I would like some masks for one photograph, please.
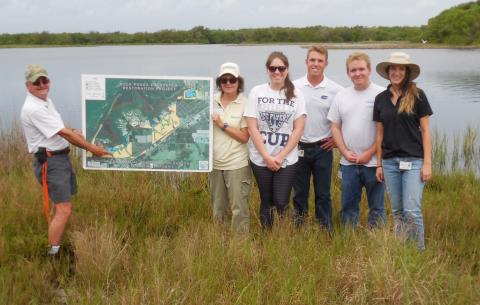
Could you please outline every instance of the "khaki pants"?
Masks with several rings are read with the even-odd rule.
[[[231,227],[233,231],[240,232],[248,232],[249,228],[249,212],[248,199],[252,182],[252,176],[250,166],[246,166],[242,168],[234,170],[213,170],[209,175],[209,182],[212,198],[213,214],[214,220],[220,223],[225,223],[227,216],[229,206],[232,213],[232,220]]]

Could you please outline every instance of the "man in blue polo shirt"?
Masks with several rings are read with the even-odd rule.
[[[45,199],[44,211],[49,222],[48,231],[48,237],[51,247],[47,254],[54,255],[58,253],[64,230],[72,211],[71,197],[76,191],[76,178],[68,155],[69,149],[69,143],[91,152],[95,155],[100,157],[109,154],[104,148],[87,142],[81,133],[69,128],[65,127],[62,119],[48,95],[51,84],[47,71],[41,65],[29,65],[25,73],[27,93],[26,99],[21,111],[21,121],[29,152],[35,154],[34,163],[35,175],[40,183],[47,186],[44,190],[44,194],[48,194],[50,198],[54,203],[54,213],[51,222],[48,206],[48,199]]]

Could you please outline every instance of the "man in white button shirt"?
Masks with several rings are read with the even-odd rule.
[[[48,206],[48,197],[44,203],[44,211],[49,222],[48,231],[48,237],[51,247],[47,254],[54,255],[58,253],[64,230],[72,211],[71,197],[76,191],[76,178],[68,155],[69,149],[69,143],[89,151],[100,157],[109,154],[104,148],[87,142],[81,134],[65,126],[61,117],[48,95],[51,84],[47,71],[41,65],[29,65],[25,73],[27,93],[26,99],[21,111],[21,121],[29,152],[35,154],[34,163],[35,176],[42,185],[47,185],[44,189],[44,195],[48,194],[54,205],[54,213],[51,221]]]
[[[322,46],[313,46],[308,49],[306,61],[307,72],[305,76],[294,81],[295,87],[301,90],[305,98],[307,117],[305,128],[298,146],[299,152],[299,160],[297,165],[296,176],[293,188],[294,192],[293,202],[294,208],[294,217],[296,224],[302,224],[308,212],[309,193],[311,176],[313,176],[313,183],[315,195],[315,216],[318,222],[328,230],[332,231],[332,209],[330,192],[333,155],[332,150],[335,146],[330,129],[331,124],[327,117],[331,104],[335,96],[343,87],[326,77],[324,71],[328,64],[328,49]]]

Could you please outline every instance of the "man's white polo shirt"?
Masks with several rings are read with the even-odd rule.
[[[307,117],[304,132],[301,138],[301,142],[312,143],[322,140],[331,136],[331,131],[330,129],[331,123],[327,118],[329,110],[335,96],[343,87],[325,76],[321,83],[313,87],[305,76],[294,81],[295,87],[301,90],[304,95],[307,113]]]
[[[28,151],[31,153],[36,153],[39,147],[44,147],[48,150],[52,151],[64,149],[69,146],[69,143],[62,137],[57,134],[60,130],[64,128],[64,124],[60,115],[56,110],[52,102],[49,98],[45,101],[36,97],[28,92],[26,99],[21,111],[21,122],[25,135],[28,147]]]

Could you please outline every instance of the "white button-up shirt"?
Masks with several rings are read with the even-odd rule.
[[[44,147],[50,151],[60,150],[69,146],[69,143],[62,137],[58,135],[58,132],[65,127],[62,119],[60,115],[56,110],[53,103],[49,98],[45,101],[36,97],[30,93],[27,93],[26,99],[21,111],[21,122],[28,147],[28,151],[31,153],[36,153],[39,147]]]

